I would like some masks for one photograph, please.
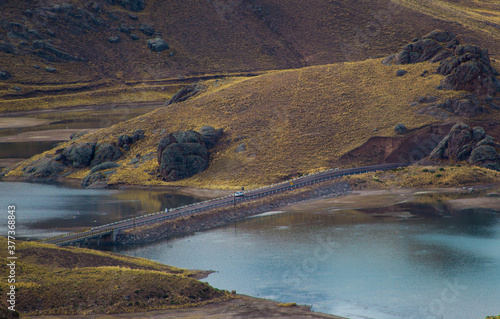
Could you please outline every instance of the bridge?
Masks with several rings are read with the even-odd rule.
[[[168,220],[189,216],[216,208],[225,206],[234,205],[241,202],[272,195],[326,181],[338,178],[345,176],[377,171],[389,170],[409,166],[411,163],[396,163],[394,164],[384,164],[346,169],[341,170],[337,169],[331,169],[301,177],[296,178],[283,182],[251,190],[245,191],[243,195],[238,197],[230,195],[176,208],[170,210],[153,213],[108,224],[77,232],[61,235],[44,240],[45,243],[55,244],[60,246],[69,245],[78,245],[92,243],[98,244],[114,243],[116,237],[120,231]]]

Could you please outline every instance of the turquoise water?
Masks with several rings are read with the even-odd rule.
[[[353,318],[389,319],[394,318],[483,318],[487,315],[500,314],[500,218],[496,212],[471,210],[448,218],[434,217],[358,223],[355,218],[339,219],[327,214],[301,213],[287,213],[250,219],[228,226],[182,238],[151,245],[122,250],[121,253],[141,257],[184,268],[215,270],[205,281],[217,288],[231,290],[235,289],[239,293],[276,300],[311,305],[313,310]]]

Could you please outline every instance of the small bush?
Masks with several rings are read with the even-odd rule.
[[[427,169],[423,169],[422,172],[429,172],[429,170]]]
[[[297,307],[297,304],[294,302],[290,302],[292,303],[280,303],[276,306],[283,307]]]
[[[444,168],[440,168],[437,170],[441,171],[445,171],[445,169]]]
[[[434,175],[438,178],[443,176],[441,174],[438,174]]]

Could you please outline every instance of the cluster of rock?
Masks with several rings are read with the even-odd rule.
[[[181,179],[187,178],[202,172],[209,166],[209,149],[213,147],[224,133],[222,129],[217,130],[209,126],[203,126],[199,132],[191,130],[174,132],[169,134],[161,139],[157,148],[157,159],[160,166],[160,173],[163,179],[169,181],[175,181]]]
[[[471,128],[467,125],[463,123],[457,123],[431,153],[429,157],[432,160],[466,161],[470,164],[500,171],[500,155],[498,151],[500,145],[496,144],[491,136],[487,135],[482,127],[477,127]]]
[[[500,90],[500,83],[496,78],[498,72],[492,67],[488,51],[469,44],[461,45],[459,41],[452,32],[441,30],[435,30],[425,36],[421,39],[416,39],[411,43],[404,46],[400,52],[389,56],[381,62],[386,65],[396,64],[397,65],[418,63],[426,61],[433,62],[440,62],[436,72],[447,77],[442,82],[442,88],[454,90],[465,90],[481,96],[493,95]]]
[[[40,179],[55,178],[68,168],[71,169],[92,168],[90,174],[84,178],[82,185],[87,186],[99,180],[106,179],[107,175],[100,171],[120,166],[114,162],[121,158],[125,152],[129,150],[131,145],[145,137],[143,130],[135,130],[131,136],[125,135],[120,135],[116,142],[108,143],[97,143],[89,142],[75,143],[59,149],[55,150],[55,156],[49,155],[38,160],[34,161],[22,169],[24,177],[31,179]],[[77,139],[84,134],[74,134],[71,139]]]

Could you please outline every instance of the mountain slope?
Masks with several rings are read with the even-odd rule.
[[[447,98],[461,96],[464,92],[436,90],[444,76],[433,73],[437,65],[428,62],[401,66],[383,66],[380,58],[359,62],[316,66],[293,70],[277,71],[255,77],[205,82],[208,91],[192,99],[165,107],[124,123],[84,136],[75,142],[113,142],[122,134],[130,134],[137,129],[145,130],[145,138],[132,146],[119,162],[123,166],[116,169],[116,174],[110,176],[110,183],[121,183],[155,185],[185,185],[215,188],[229,188],[239,186],[256,186],[275,182],[318,170],[334,167],[341,156],[361,145],[373,136],[395,136],[394,127],[401,122],[410,130],[431,124],[457,121],[453,116],[443,120],[421,112],[427,104],[411,103],[423,96],[434,96],[438,103]],[[156,147],[163,136],[171,132],[189,129],[199,130],[202,125],[210,125],[216,128],[224,128],[224,135],[212,153],[209,168],[204,172],[187,179],[172,183],[162,182],[157,175]],[[477,124],[483,121],[491,123],[500,121],[500,113],[492,108],[473,119]],[[132,160],[138,155],[143,156],[149,153],[154,154],[149,160],[139,163]],[[88,169],[83,169],[70,177],[82,178],[89,173]],[[401,68],[408,72],[405,76],[397,77],[395,72]],[[19,167],[10,175],[23,175]],[[243,143],[245,151],[235,152]],[[425,71],[429,71],[427,76],[420,76]]]
[[[88,2],[81,0],[49,0],[27,1],[5,0],[0,3],[0,68],[10,74],[11,78],[0,82],[0,97],[7,102],[31,97],[40,87],[71,84],[77,92],[120,86],[125,89],[131,85],[155,80],[197,75],[264,70],[284,69],[385,56],[410,40],[437,28],[447,29],[461,35],[466,42],[476,43],[495,52],[500,52],[500,46],[495,28],[470,30],[468,26],[455,23],[453,15],[441,16],[437,19],[424,8],[414,6],[410,9],[387,0],[289,1],[267,0],[162,1],[158,0],[132,1],[139,3],[144,2],[144,9],[121,6],[113,0]],[[160,52],[152,52],[146,41],[160,36],[170,48]],[[61,95],[69,92],[44,90],[45,94]],[[115,44],[109,41],[114,37],[120,38]],[[55,72],[48,72],[45,67],[54,68]],[[29,98],[22,103],[31,103]],[[15,85],[21,90],[14,90]]]

